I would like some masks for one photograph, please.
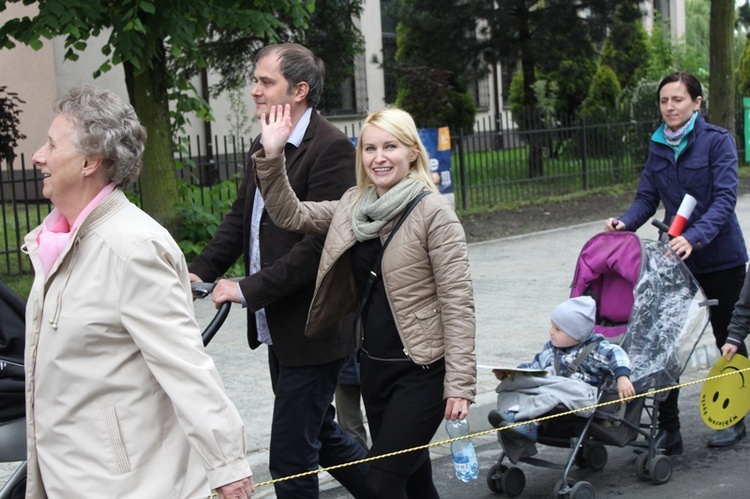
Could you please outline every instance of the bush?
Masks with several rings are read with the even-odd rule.
[[[476,109],[473,98],[468,92],[459,92],[452,90],[449,93],[449,106],[444,108],[439,114],[442,121],[445,125],[449,126],[451,131],[457,133],[460,129],[466,134],[471,134],[473,131]]]
[[[188,185],[180,181],[181,198],[186,200],[177,207],[179,219],[178,234],[177,238],[178,243],[188,263],[201,253],[204,247],[210,240],[219,224],[223,215],[228,212],[236,194],[234,181],[230,180],[225,181],[209,188],[195,185]],[[244,275],[243,262],[238,262],[227,272],[227,276],[235,276]]]
[[[611,111],[616,108],[617,103],[622,91],[615,72],[608,65],[600,65],[594,77],[587,96],[583,103],[581,111],[581,116],[589,119],[606,119],[606,117],[611,115]]]
[[[619,106],[622,110],[625,119],[639,123],[630,128],[625,138],[625,144],[635,161],[645,163],[648,153],[650,142],[649,138],[661,121],[661,119],[656,92],[660,79],[656,80],[649,77],[641,79],[629,88],[625,89],[620,98]]]

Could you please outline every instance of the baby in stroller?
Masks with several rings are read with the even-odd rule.
[[[594,333],[596,313],[596,301],[589,296],[580,296],[567,300],[556,307],[551,315],[550,339],[530,363],[519,364],[518,369],[546,371],[546,375],[523,374],[516,371],[492,370],[501,383],[496,389],[498,393],[497,410],[490,411],[488,418],[491,424],[498,428],[529,420],[548,413],[561,405],[570,411],[597,404],[597,389],[608,372],[615,378],[619,398],[634,396],[636,392],[630,380],[630,361],[626,352],[619,346],[611,343],[602,336]],[[534,455],[539,423],[530,422],[500,432],[501,443],[508,458],[515,463],[522,457]],[[582,417],[590,417],[593,409],[576,413]]]

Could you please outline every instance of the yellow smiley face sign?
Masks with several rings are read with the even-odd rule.
[[[709,378],[723,374],[727,375],[714,379],[710,379],[704,383],[700,397],[700,410],[704,423],[712,429],[723,429],[733,426],[750,410],[750,371],[741,371],[750,367],[750,360],[739,354],[735,354],[730,362],[723,356],[719,359],[709,373]]]

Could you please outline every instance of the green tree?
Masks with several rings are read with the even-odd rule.
[[[420,116],[419,126],[448,126],[455,131],[461,129],[471,133],[474,125],[475,109],[469,88],[471,82],[482,75],[479,46],[476,36],[477,19],[472,13],[470,6],[474,0],[396,0],[393,5],[392,14],[398,20],[396,62],[397,96],[396,104],[409,112]],[[439,74],[443,85],[430,108],[435,114],[428,118],[423,111],[423,101],[429,99],[430,95],[425,95],[433,86],[428,74]],[[426,68],[430,68],[422,78],[417,72],[424,72]]]
[[[520,62],[524,115],[533,116],[538,114],[539,106],[534,89],[541,63],[550,52],[565,53],[568,49],[567,40],[574,40],[579,47],[581,41],[597,42],[603,40],[616,3],[614,0],[546,0],[542,2],[535,0],[499,0],[495,2],[480,2],[475,8],[476,15],[486,21],[481,31],[486,42],[484,49],[484,57],[491,62],[511,60]],[[542,144],[537,138],[537,134],[530,134],[528,164],[530,177],[542,176],[543,172]],[[562,77],[556,77],[559,95],[570,95],[569,82],[562,84]],[[575,53],[585,54],[585,49],[578,49]],[[554,63],[554,57],[549,57],[550,65]],[[584,92],[578,92],[579,102]],[[569,64],[565,69],[572,72]],[[549,65],[544,68],[551,73]],[[542,78],[549,78],[539,72]]]
[[[685,37],[678,40],[672,39],[668,24],[657,19],[649,39],[649,44],[651,56],[645,78],[650,81],[659,81],[668,74],[681,70],[688,72],[707,82],[708,71],[707,66],[702,63],[702,57],[696,44],[686,42]],[[691,39],[689,32],[686,38]],[[709,25],[706,20],[706,27]]]
[[[692,71],[683,67],[679,68],[689,71],[694,74],[699,78],[707,78],[710,65],[709,32],[710,30],[711,0],[686,0],[685,8],[686,10],[686,24],[685,43],[688,48],[688,52],[696,59],[696,69]]]
[[[712,0],[711,4],[710,25],[710,42],[711,52],[709,86],[711,93],[711,99],[709,112],[712,123],[725,128],[734,134],[735,126],[735,94],[733,65],[734,45],[733,37],[735,20],[735,6],[733,0]]]
[[[131,103],[149,134],[141,180],[141,198],[144,209],[176,235],[178,220],[177,206],[178,194],[175,178],[169,103],[170,96],[177,99],[177,125],[187,111],[197,111],[200,118],[208,117],[208,112],[188,81],[182,77],[179,69],[208,67],[208,56],[205,41],[231,35],[249,34],[272,37],[287,28],[285,22],[294,27],[304,27],[313,1],[271,0],[240,4],[234,0],[173,0],[157,3],[152,0],[122,0],[115,2],[100,0],[0,0],[0,12],[12,3],[34,4],[38,9],[36,16],[10,19],[0,29],[0,47],[12,48],[19,42],[38,50],[45,40],[61,35],[65,40],[65,59],[74,60],[86,49],[88,39],[109,31],[109,36],[102,50],[105,60],[94,74],[95,77],[122,63]]]
[[[750,97],[750,43],[746,43],[740,59],[738,71],[738,89],[741,97]]]
[[[551,71],[547,72],[542,69],[540,77],[555,84],[557,88],[555,106],[555,112],[564,116],[574,116],[578,113],[584,97],[587,93],[597,68],[597,57],[594,53],[586,57],[585,52],[576,52],[571,51],[560,59]],[[549,67],[544,63],[541,68]]]
[[[601,64],[609,66],[615,73],[622,89],[630,86],[644,76],[648,68],[649,60],[649,49],[648,36],[643,25],[643,16],[637,1],[633,0],[619,2],[611,32],[605,41],[602,53]]]
[[[658,77],[666,73],[675,66],[675,61],[672,42],[668,25],[660,20],[656,20],[653,26],[652,32],[649,38],[649,47],[651,56],[646,71],[648,77]]]
[[[297,42],[306,46],[326,63],[324,100],[340,92],[340,84],[353,75],[355,57],[364,51],[364,40],[354,21],[362,14],[363,0],[307,0],[304,5],[315,5],[306,24],[298,22],[297,11],[278,11],[276,15],[286,28],[282,30],[272,27],[268,30],[255,31],[237,28],[231,30],[221,26],[209,30],[209,37],[200,44],[206,55],[208,65],[222,76],[222,80],[212,87],[213,95],[246,83],[256,52],[269,42]],[[197,75],[198,67],[183,68],[187,76]],[[300,2],[286,1],[290,4]]]
[[[582,106],[581,113],[584,117],[591,118],[604,119],[616,109],[618,101],[622,92],[618,79],[613,69],[604,64],[601,64],[595,75],[587,96]]]

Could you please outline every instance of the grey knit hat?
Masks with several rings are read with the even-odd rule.
[[[594,299],[589,296],[579,296],[581,297],[571,298],[557,306],[553,311],[550,319],[569,335],[580,342],[587,340],[593,333],[596,311],[596,304]]]

